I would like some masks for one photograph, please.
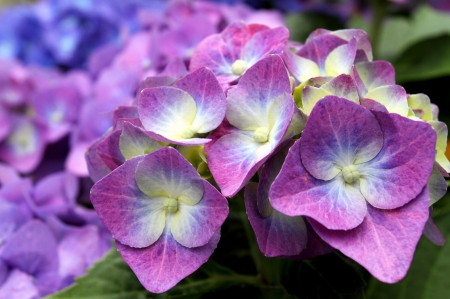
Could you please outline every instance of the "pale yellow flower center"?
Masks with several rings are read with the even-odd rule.
[[[266,127],[258,127],[254,132],[253,137],[255,141],[262,143],[267,142],[269,135],[269,129]]]
[[[352,184],[353,183],[358,180],[359,180],[360,176],[360,175],[355,165],[348,165],[350,166],[345,166],[342,170],[342,175],[346,183]]]
[[[234,63],[233,63],[231,67],[232,71],[233,74],[239,76],[243,74],[247,69],[247,64],[245,61],[237,59]]]

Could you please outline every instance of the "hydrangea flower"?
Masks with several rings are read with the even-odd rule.
[[[289,149],[292,145],[294,141],[290,140],[275,154],[262,167],[260,179],[259,183],[250,183],[245,186],[245,199],[246,211],[251,225],[255,233],[259,247],[262,253],[269,257],[280,257],[298,260],[305,259],[328,253],[335,250],[322,240],[315,232],[303,217],[299,216],[291,217],[281,213],[273,208],[270,203],[269,196],[269,189],[279,172],[281,168]]]
[[[33,285],[37,288],[39,295],[43,296],[55,291],[59,288],[62,279],[58,274],[58,259],[54,257],[57,256],[57,245],[56,240],[48,226],[41,221],[37,220],[30,220],[19,228],[17,232],[8,239],[0,254],[0,258],[4,260],[9,266],[27,274],[23,279],[32,281]]]
[[[166,291],[195,270],[209,258],[216,246],[219,239],[219,229],[228,214],[228,204],[226,199],[211,185],[200,177],[196,170],[174,148],[166,147],[148,155],[135,157],[129,160],[94,185],[92,189],[91,200],[103,223],[113,234],[117,241],[117,249],[136,274],[143,285],[150,291],[158,293]]]
[[[215,180],[221,189],[222,194],[228,197],[234,196],[257,171],[282,141],[289,126],[294,112],[294,104],[291,92],[290,81],[285,67],[280,57],[276,55],[270,55],[257,63],[244,74],[236,87],[228,91],[226,119],[231,126],[224,125],[219,134],[212,134],[215,143],[205,149],[208,159],[208,165]]]
[[[197,134],[207,133],[218,127],[224,118],[226,108],[225,97],[219,84],[213,73],[206,68],[200,68],[179,80],[171,87],[160,87],[150,88],[142,90],[139,96],[138,105],[139,116],[143,126],[148,132],[148,134],[157,140],[176,144],[193,145],[197,145],[207,143],[210,139],[197,137]]]
[[[219,34],[211,35],[203,40],[196,48],[190,62],[190,70],[192,71],[202,67],[207,67],[211,69],[221,83],[229,83],[240,77],[243,73],[258,61],[266,56],[270,54],[280,54],[289,36],[288,30],[284,27],[280,27],[272,29],[263,25],[252,24],[248,25],[242,22],[233,22]]]
[[[301,46],[297,53],[293,53],[286,49],[283,53],[283,57],[289,70],[296,79],[301,83],[305,82],[311,78],[324,77],[330,79],[341,74],[350,74],[354,63],[361,61],[372,61],[372,51],[368,35],[363,30],[351,29],[332,31],[319,29],[310,34],[306,41],[305,45]]]
[[[374,276],[383,281],[394,282],[402,278],[408,269],[416,244],[428,217],[428,209],[422,207],[430,202],[426,184],[431,174],[434,161],[436,134],[428,124],[407,119],[396,114],[369,110],[348,100],[334,96],[327,96],[316,104],[309,118],[301,138],[291,149],[281,170],[270,190],[269,197],[274,208],[288,215],[307,215],[315,230],[327,243],[353,258],[366,267]],[[398,226],[403,242],[393,242],[388,232],[391,226]],[[388,249],[398,253],[376,258],[372,256],[369,248],[377,248],[383,252]],[[413,215],[414,225],[398,224],[409,212]],[[379,244],[369,237],[377,233],[382,240]],[[351,238],[364,238],[365,242],[349,243]],[[397,258],[403,261],[399,265],[394,262]]]
[[[0,144],[0,158],[12,165],[18,170],[23,173],[27,173],[35,170],[42,158],[46,144],[46,141],[44,137],[44,129],[37,123],[23,116],[10,115],[11,127],[9,134]]]

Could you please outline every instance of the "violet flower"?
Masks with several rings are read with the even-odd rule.
[[[92,202],[102,221],[118,241],[117,248],[126,262],[130,265],[140,281],[149,291],[159,293],[166,291],[206,262],[216,246],[220,236],[219,229],[228,214],[227,201],[214,187],[200,177],[194,168],[174,148],[166,147],[151,154],[130,159],[94,185],[91,195]],[[122,194],[118,198],[115,194]]]
[[[288,215],[305,215],[321,238],[367,268],[374,276],[383,281],[392,283],[401,279],[406,273],[411,261],[414,250],[428,217],[429,194],[426,185],[431,173],[434,161],[436,134],[428,124],[410,120],[395,114],[369,110],[348,100],[333,96],[327,96],[317,103],[310,116],[301,138],[291,149],[279,175],[273,184],[269,193],[269,197],[274,208]],[[392,236],[391,230],[397,232],[398,237]]]

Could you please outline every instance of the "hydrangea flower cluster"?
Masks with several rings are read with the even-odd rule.
[[[149,159],[135,159],[135,167],[127,170],[124,179],[140,168],[142,182],[122,200],[138,195],[149,200],[150,206],[143,207],[142,215],[151,210],[159,227],[158,234],[136,226],[136,232],[150,238],[145,242],[128,237],[129,242],[117,235],[118,247],[131,264],[138,252],[134,249],[137,244],[146,248],[148,257],[168,248],[170,259],[178,259],[180,264],[171,264],[174,279],[161,286],[164,275],[152,284],[160,291],[169,288],[208,259],[217,244],[220,234],[218,230],[228,214],[227,200],[205,180],[211,177],[202,144],[209,141],[205,135],[219,126],[225,116],[226,106],[225,96],[213,73],[204,67],[188,75],[185,63],[192,55],[197,44],[208,35],[218,33],[228,24],[237,19],[251,20],[266,19],[270,26],[283,25],[281,15],[275,12],[257,12],[244,5],[231,6],[204,2],[172,1],[168,2],[130,1],[92,1],[72,2],[52,0],[5,9],[1,12],[4,23],[0,32],[0,145],[0,298],[40,298],[68,286],[111,247],[111,234],[101,222],[89,199],[89,191],[93,184],[89,176],[88,165],[95,182],[132,157],[160,151]],[[146,94],[148,102],[141,101],[144,111],[146,105],[154,105],[152,98],[167,94],[167,102],[158,108],[169,115],[184,115],[177,124],[168,127],[161,112],[158,124],[152,120],[154,111],[140,120],[135,92],[154,86],[162,86]],[[145,187],[157,177],[161,179],[161,189],[155,192]],[[149,178],[147,168],[160,167],[162,171]],[[98,147],[99,156],[91,150],[88,154],[89,166],[85,159],[86,149]],[[165,147],[165,142],[178,143],[177,151]],[[173,99],[181,109],[172,111]],[[190,159],[191,166],[178,152]],[[167,269],[167,263],[161,263],[161,269]],[[260,30],[270,30],[265,26],[258,26]],[[203,89],[191,88],[203,85]],[[135,267],[148,267],[144,264]]]
[[[248,216],[262,253],[268,256],[299,260],[327,253],[336,249],[359,263],[381,281],[393,283],[403,278],[409,268],[416,245],[427,224],[426,234],[436,243],[442,242],[442,237],[429,216],[429,207],[444,195],[450,164],[445,156],[447,128],[438,118],[438,110],[425,94],[409,94],[396,83],[393,67],[387,61],[373,61],[370,39],[363,30],[315,30],[303,45],[289,42],[287,29],[235,22],[221,32],[206,37],[194,50],[187,69],[181,60],[172,60],[161,74],[148,76],[141,84],[133,104],[115,109],[113,127],[91,146],[86,155],[91,176],[96,182],[91,191],[92,202],[102,221],[116,239],[117,248],[142,283],[149,291],[158,293],[166,291],[203,264],[212,253],[220,237],[220,227],[228,214],[227,199],[243,191]],[[208,181],[218,186],[219,193]]]

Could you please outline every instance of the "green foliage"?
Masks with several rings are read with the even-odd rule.
[[[367,292],[368,299],[383,299],[387,298],[406,299],[445,299],[450,298],[450,285],[449,281],[450,273],[450,237],[450,216],[449,212],[450,202],[450,195],[448,194],[437,204],[437,208],[434,214],[436,225],[439,227],[447,241],[443,247],[436,246],[423,236],[419,243],[410,270],[404,279],[396,284],[390,285],[382,283],[373,278],[371,280]]]
[[[412,16],[406,16],[398,15],[386,17],[382,25],[380,39],[376,44],[378,46],[374,50],[377,54],[376,59],[388,60],[393,63],[396,70],[397,78],[397,83],[401,83],[434,78],[441,76],[450,75],[450,14],[435,10],[428,6],[421,6],[413,12]],[[369,20],[358,17],[354,17],[348,25],[349,28],[360,28],[369,32],[370,26]]]
[[[397,59],[393,61],[394,66],[396,70],[396,78],[398,83],[436,78],[441,76],[450,75],[450,35],[443,35],[438,37],[427,39],[410,47]]]

